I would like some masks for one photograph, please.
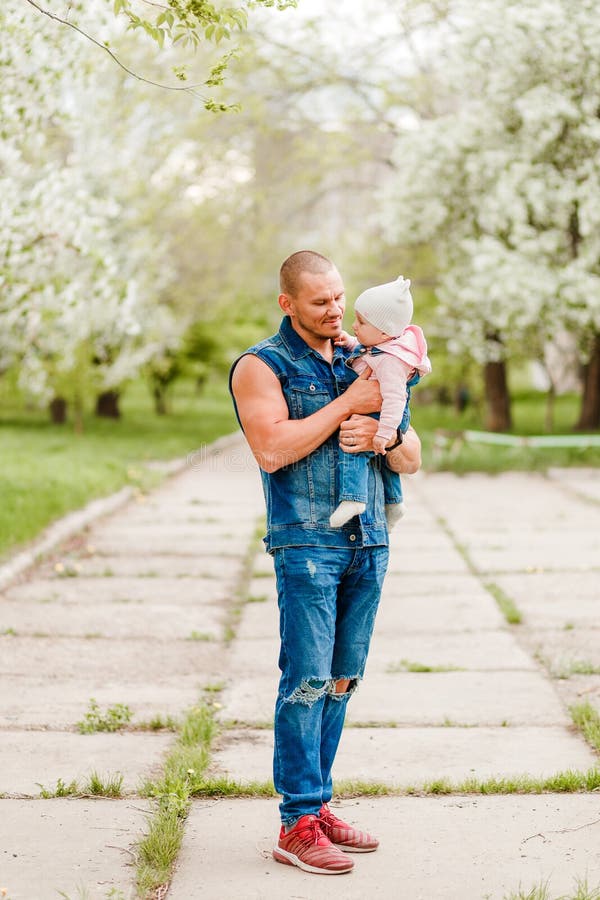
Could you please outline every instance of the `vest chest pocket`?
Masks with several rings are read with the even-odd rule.
[[[320,409],[332,399],[326,385],[310,376],[295,375],[289,378],[284,388],[284,393],[286,397],[291,418],[297,419],[307,417]]]

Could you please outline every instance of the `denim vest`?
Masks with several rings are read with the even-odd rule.
[[[336,507],[339,493],[338,450],[337,431],[305,458],[280,468],[273,473],[261,472],[267,511],[267,534],[264,540],[268,552],[284,547],[297,546],[318,546],[353,549],[372,546],[387,546],[388,538],[384,512],[384,500],[380,457],[373,458],[369,467],[367,509],[361,516],[353,518],[341,528],[330,528],[329,517]],[[356,379],[356,374],[344,364],[350,353],[339,347],[334,347],[333,362],[329,363],[297,334],[286,315],[277,334],[248,349],[244,355],[254,354],[270,367],[279,380],[291,419],[300,419],[310,416],[341,394]],[[236,365],[239,359],[232,366],[230,380]]]

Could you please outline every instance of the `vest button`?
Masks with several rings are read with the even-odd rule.
[[[356,536],[355,534],[351,534],[349,537],[349,540],[352,542],[356,541]]]
[[[316,389],[315,385],[311,383],[309,387],[309,390],[312,392],[314,392]]]

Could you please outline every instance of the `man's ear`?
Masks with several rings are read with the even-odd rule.
[[[278,300],[279,305],[284,314],[289,315],[293,314],[291,298],[287,294],[283,293],[279,295]]]

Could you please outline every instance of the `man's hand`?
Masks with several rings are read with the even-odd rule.
[[[369,413],[381,411],[382,399],[379,386],[379,382],[376,379],[368,380],[372,373],[371,369],[367,367],[351,385],[347,389],[343,395],[345,399],[349,404],[354,414],[365,415]],[[346,423],[342,423],[342,427]]]
[[[373,441],[379,424],[377,420],[369,416],[354,415],[340,424],[339,444],[343,450],[350,453],[355,453],[374,450]],[[401,474],[413,474],[418,471],[421,465],[421,445],[419,437],[411,425],[403,438],[403,443],[393,450],[386,454],[386,463],[391,470]],[[395,443],[395,437],[387,443]]]

